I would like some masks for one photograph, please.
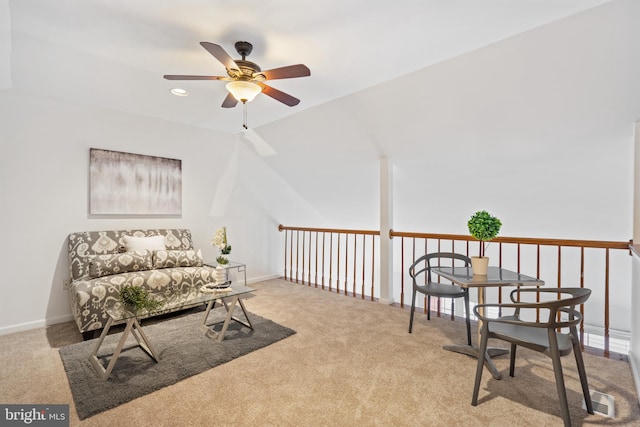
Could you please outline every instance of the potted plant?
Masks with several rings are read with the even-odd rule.
[[[488,266],[489,258],[485,256],[485,247],[484,243],[493,240],[498,234],[502,224],[500,220],[490,214],[486,211],[482,210],[475,213],[469,220],[467,224],[471,236],[478,240],[479,240],[479,257],[471,257],[473,275],[486,275]]]
[[[163,303],[161,300],[153,298],[146,289],[144,289],[138,286],[130,285],[126,285],[121,288],[119,294],[120,300],[134,311],[145,309],[151,311],[161,307]]]
[[[216,247],[220,250],[221,255],[229,255],[231,251],[231,245],[228,244],[227,238],[226,227],[222,227],[217,229],[215,234],[212,240],[212,245]],[[218,264],[227,264],[229,259],[220,255],[217,259]],[[227,262],[221,262],[220,259],[223,259]]]

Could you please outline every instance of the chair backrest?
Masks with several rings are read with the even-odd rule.
[[[441,266],[454,266],[456,260],[462,261],[465,267],[469,267],[471,264],[470,258],[461,254],[449,252],[436,252],[423,255],[415,260],[408,270],[410,275],[415,281],[415,277],[426,271],[427,275],[427,281],[431,283],[431,268]],[[420,266],[420,264],[424,264],[420,270],[416,271]],[[451,261],[442,262],[443,259]]]
[[[530,326],[553,329],[571,327],[580,323],[582,319],[581,313],[575,309],[576,306],[585,303],[590,296],[591,290],[587,288],[522,288],[513,290],[510,294],[510,298],[513,303],[517,305],[515,313],[518,317],[522,309],[535,309],[542,314],[546,312],[549,314],[545,322],[542,318],[536,322],[531,322]],[[521,302],[521,296],[527,294],[535,294],[537,302]],[[542,294],[557,294],[556,299],[551,299],[543,301],[537,301]],[[558,316],[559,312],[568,316]],[[569,295],[565,297],[561,296]]]

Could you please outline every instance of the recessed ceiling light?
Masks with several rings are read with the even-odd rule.
[[[188,92],[186,90],[179,88],[173,88],[172,90],[171,88],[171,93],[177,96],[188,96]]]

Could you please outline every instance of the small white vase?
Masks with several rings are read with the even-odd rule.
[[[227,273],[226,268],[220,265],[217,265],[215,271],[215,281],[217,285],[221,285],[226,283],[227,281]]]
[[[473,257],[472,255],[471,259],[472,271],[474,275],[478,275],[483,276],[487,275],[488,265],[489,261],[489,257]]]

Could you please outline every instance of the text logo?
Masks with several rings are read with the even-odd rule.
[[[6,405],[0,404],[0,425],[5,426],[26,426],[24,425],[34,426],[69,427],[69,404],[63,404],[42,405],[28,404],[10,404]]]

